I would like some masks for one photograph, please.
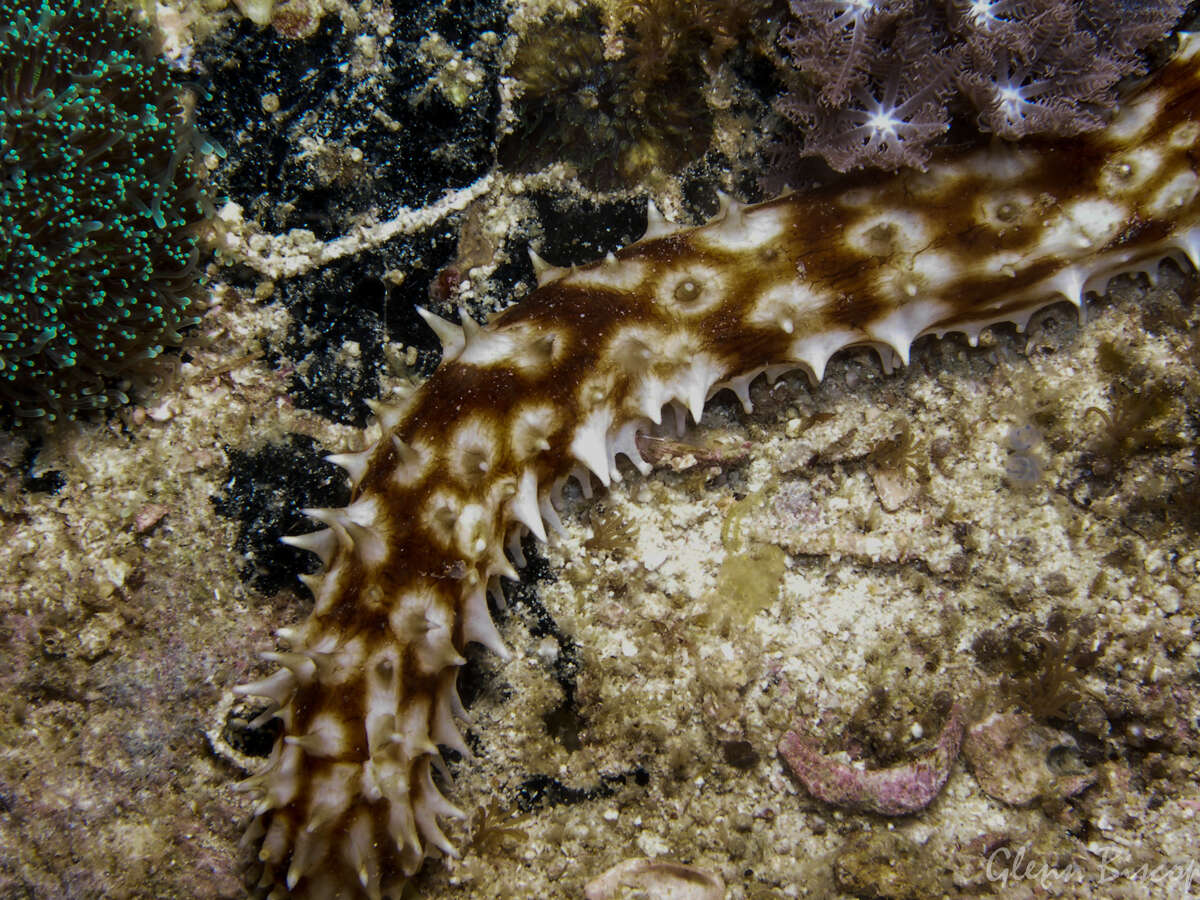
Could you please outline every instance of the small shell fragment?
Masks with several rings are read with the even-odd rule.
[[[634,858],[619,863],[589,882],[585,888],[585,900],[616,900],[634,896],[648,900],[722,900],[725,895],[725,885],[720,875],[700,868],[660,859]]]

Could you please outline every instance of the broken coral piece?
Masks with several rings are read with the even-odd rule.
[[[932,750],[908,762],[882,769],[863,769],[822,754],[813,740],[789,730],[780,741],[779,751],[791,770],[814,798],[838,807],[858,812],[870,812],[888,816],[898,816],[914,813],[928,806],[943,788],[959,753],[964,731],[964,712],[958,703],[951,710],[948,720]]]
[[[1078,757],[1079,746],[1070,734],[1036,724],[1030,716],[1020,713],[996,714],[971,727],[964,741],[963,754],[983,792],[993,798],[1014,806],[1026,806],[1038,799],[1062,799],[1077,795],[1096,782],[1096,774],[1086,770]]]
[[[665,467],[677,471],[685,471],[700,465],[723,470],[733,468],[743,464],[749,460],[750,443],[746,441],[738,442],[730,441],[728,437],[720,435],[710,436],[701,442],[691,443],[639,432],[635,438],[638,450],[646,462],[656,467]]]
[[[696,867],[661,859],[633,858],[619,863],[585,885],[585,900],[614,900],[626,897],[636,897],[648,900],[722,900],[725,895],[725,886],[720,874]]]

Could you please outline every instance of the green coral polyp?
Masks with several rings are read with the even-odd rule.
[[[96,0],[0,0],[0,275],[0,409],[19,417],[56,417],[127,401],[113,385],[138,373],[167,346],[180,343],[180,330],[196,322],[196,276],[201,226],[205,218],[200,187],[188,157],[196,144],[169,66],[157,56],[152,36],[127,12]]]

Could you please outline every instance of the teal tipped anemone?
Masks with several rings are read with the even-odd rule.
[[[180,330],[196,322],[199,244],[206,208],[190,156],[197,142],[186,120],[180,91],[150,32],[127,10],[99,0],[0,0],[0,411],[21,418],[73,416],[81,411],[118,405],[129,400],[120,388],[148,370],[147,362],[180,340]]]

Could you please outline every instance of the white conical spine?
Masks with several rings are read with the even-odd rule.
[[[431,766],[426,762],[420,766],[418,777],[420,800],[415,806],[415,819],[423,837],[449,857],[457,859],[460,855],[439,827],[439,818],[465,818],[465,814],[446,799],[433,783]]]
[[[552,265],[545,260],[529,246],[527,252],[533,266],[538,285],[540,287],[557,280],[569,273],[569,269]]]
[[[463,335],[464,347],[479,337],[482,331],[482,327],[478,324],[470,314],[465,307],[460,306],[458,310],[461,324],[460,327]]]
[[[450,360],[458,356],[465,347],[466,339],[462,327],[442,318],[431,312],[421,307],[416,307],[418,313],[434,332],[442,345],[444,360]]]
[[[618,428],[612,441],[613,473],[615,481],[619,478],[615,463],[616,455],[624,455],[644,477],[649,475],[653,467],[643,458],[637,444],[637,437],[638,431],[648,425],[645,421],[633,420]]]
[[[1079,309],[1083,310],[1083,301],[1085,278],[1076,266],[1069,266],[1051,278],[1048,283],[1051,293],[1060,294]]]
[[[367,404],[385,432],[390,432],[402,421],[407,411],[407,404],[390,404],[368,399]]]
[[[545,529],[538,506],[538,490],[536,473],[531,469],[527,469],[518,481],[516,493],[509,502],[509,515],[528,529],[541,541],[545,542],[547,538]]]
[[[724,221],[729,214],[734,202],[730,195],[721,190],[717,190],[716,194],[718,202],[718,210],[709,220],[710,225]]]
[[[416,467],[420,465],[421,461],[420,456],[414,448],[404,442],[394,434],[391,438],[392,445],[402,466],[409,467]]]
[[[652,200],[647,200],[647,227],[640,241],[650,241],[676,233],[680,228],[664,217]]]
[[[577,427],[569,448],[572,456],[593,472],[606,488],[611,484],[608,459],[607,436],[613,420],[612,410],[605,405],[594,408],[583,422]]]
[[[311,552],[319,557],[323,565],[328,566],[337,545],[337,538],[333,530],[328,527],[314,532],[300,535],[281,537],[281,542],[299,549]]]
[[[463,632],[466,641],[480,643],[505,660],[511,659],[511,654],[495,626],[487,606],[486,592],[482,585],[468,591],[463,610],[464,623]]]
[[[527,566],[527,561],[524,555],[521,543],[525,533],[528,533],[529,529],[519,523],[510,530],[507,540],[507,550],[510,556],[519,568],[523,568]]]
[[[272,662],[291,671],[300,685],[307,685],[317,676],[317,665],[314,659],[309,655],[296,652],[265,652],[260,655],[265,661]]]
[[[265,698],[280,706],[288,702],[294,693],[298,683],[296,676],[289,669],[283,668],[278,670],[271,675],[257,681],[235,686],[233,690],[234,694],[241,696],[256,696]]]
[[[346,471],[351,483],[352,487],[357,487],[366,473],[370,458],[375,447],[356,453],[332,454],[325,457],[326,461],[338,466]]]
[[[757,369],[730,379],[726,386],[733,392],[740,402],[747,415],[753,412],[753,406],[750,396],[750,385],[764,370]]]
[[[1182,252],[1195,269],[1200,270],[1200,228],[1189,228],[1175,238],[1174,246]]]
[[[556,509],[549,493],[547,493],[539,497],[539,508],[544,522],[548,525],[550,530],[561,536],[565,536],[566,531]]]
[[[709,392],[714,383],[725,374],[725,368],[719,362],[705,355],[700,355],[687,366],[678,381],[678,399],[683,401],[691,414],[694,422],[700,422]]]
[[[430,730],[431,736],[438,744],[450,747],[465,758],[470,759],[472,755],[457,725],[457,720],[466,720],[467,716],[457,692],[453,676],[440,689],[435,704],[432,726]]]

